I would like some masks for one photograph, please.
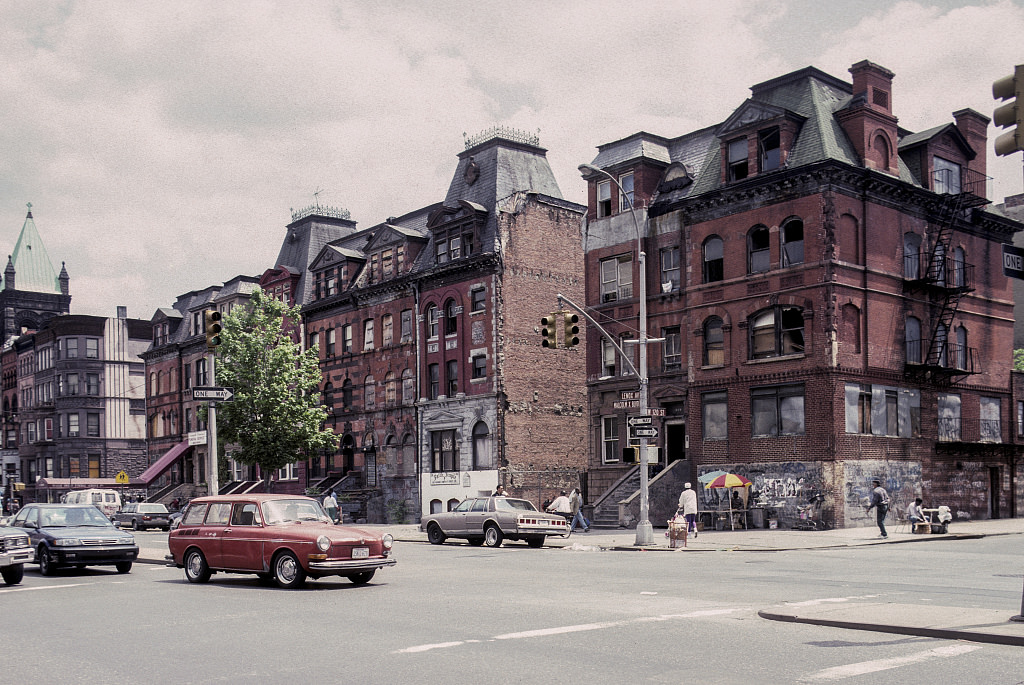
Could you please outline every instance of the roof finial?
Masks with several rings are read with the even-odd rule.
[[[28,201],[27,206],[28,209],[27,218],[32,218],[32,213],[31,209],[32,207],[32,203]]]

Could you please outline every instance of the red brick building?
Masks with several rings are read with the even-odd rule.
[[[791,524],[813,491],[825,492],[825,517],[841,527],[871,524],[862,506],[875,476],[883,481],[900,511],[918,495],[929,505],[950,505],[958,519],[1014,516],[1022,503],[1011,393],[1013,322],[1011,285],[1001,271],[1000,249],[1022,225],[987,207],[985,172],[987,117],[968,109],[953,113],[954,120],[915,134],[900,127],[893,108],[893,73],[865,60],[851,67],[852,84],[809,67],[753,86],[751,96],[722,123],[672,139],[641,132],[600,147],[593,164],[615,176],[638,208],[647,258],[648,335],[664,340],[650,347],[650,396],[659,433],[656,476],[651,482],[651,520],[656,524],[674,510],[681,482],[715,470],[733,471],[753,480],[752,493],[765,515]],[[587,302],[612,337],[636,337],[638,328],[637,238],[628,207],[615,184],[595,173],[588,175]],[[591,329],[587,371],[590,412],[590,478],[600,514],[613,510],[628,524],[636,515],[634,465],[624,462],[629,410],[614,406],[638,384],[616,352]],[[718,498],[700,488],[705,509]]]
[[[444,200],[361,231],[351,225],[347,235],[324,245],[309,264],[306,285],[311,291],[303,309],[307,344],[319,347],[324,371],[323,395],[330,412],[328,424],[341,437],[338,451],[311,458],[308,471],[319,487],[334,487],[362,504],[358,514],[373,520],[415,520],[421,512],[443,510],[467,496],[491,492],[499,483],[539,504],[561,488],[576,485],[586,464],[584,358],[581,348],[549,350],[541,347],[538,324],[542,315],[557,308],[557,292],[582,301],[580,222],[584,208],[564,200],[536,137],[497,129],[468,140]]]

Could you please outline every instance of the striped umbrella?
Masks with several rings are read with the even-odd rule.
[[[753,483],[745,477],[730,473],[726,473],[717,477],[710,481],[705,485],[705,489],[717,489],[739,487],[748,487]]]

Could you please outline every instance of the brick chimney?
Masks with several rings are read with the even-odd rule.
[[[869,61],[864,60],[853,65],[849,70],[853,77],[853,98],[845,108],[836,113],[837,119],[846,132],[865,166],[894,175],[898,174],[898,150],[897,118],[892,114],[892,86],[893,72]]]
[[[956,125],[975,153],[974,159],[968,161],[968,169],[976,172],[983,177],[987,175],[987,129],[990,122],[990,118],[974,110],[967,108],[953,113]],[[984,187],[977,189],[984,191]]]

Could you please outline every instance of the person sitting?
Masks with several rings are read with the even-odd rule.
[[[922,498],[918,497],[913,503],[908,506],[907,511],[907,518],[912,528],[918,524],[924,522],[926,518],[922,509]]]

